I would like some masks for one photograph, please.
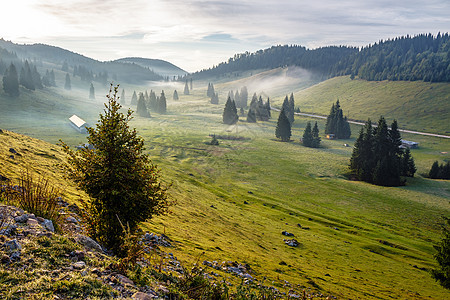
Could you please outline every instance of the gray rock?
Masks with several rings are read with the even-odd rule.
[[[10,152],[14,154],[18,153],[17,152],[14,148],[10,148],[9,151]]]
[[[47,229],[49,231],[53,232],[55,231],[54,226],[51,220],[45,219],[44,219],[43,223],[43,227]]]
[[[36,219],[30,218],[28,218],[27,222],[26,220],[27,225],[31,226],[35,226],[39,225],[39,223]]]
[[[119,281],[121,284],[125,285],[129,285],[133,286],[135,285],[133,281],[127,277],[121,274],[116,274],[115,276]]]
[[[293,239],[291,240],[284,240],[285,244],[287,244],[287,245],[292,247],[296,247],[300,244],[296,241],[298,240]]]
[[[4,247],[5,247],[10,251],[21,250],[22,248],[22,247],[18,241],[16,240],[18,239],[15,239],[8,241],[4,243]]]
[[[289,236],[293,236],[295,235],[286,231],[284,231],[283,230],[282,235]]]
[[[16,261],[20,260],[20,251],[16,251],[12,253],[10,257],[11,262],[12,261]]]
[[[71,266],[75,269],[81,269],[85,268],[86,264],[84,261],[79,261],[75,263]]]
[[[41,217],[36,217],[37,220],[39,220],[37,221],[41,223],[44,222],[45,219]]]
[[[103,251],[101,246],[95,241],[89,237],[79,234],[76,236],[76,241],[80,244],[84,246],[86,248],[100,252],[102,252]]]
[[[136,292],[136,293],[132,295],[132,299],[143,300],[148,300],[157,298],[157,297],[151,294],[149,294],[141,292]]]
[[[77,224],[78,222],[79,221],[75,218],[71,216],[67,217],[66,220],[67,222]]]
[[[14,218],[15,222],[20,223],[26,223],[28,219],[28,215],[27,214],[23,214],[23,215],[18,216]]]

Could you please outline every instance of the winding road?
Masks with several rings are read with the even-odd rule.
[[[408,133],[434,137],[450,139],[450,136],[446,135],[428,133],[424,132],[414,131],[403,129],[399,129],[400,132]],[[327,117],[325,116],[318,115],[306,113],[293,113],[296,115],[310,117],[314,118],[327,119]],[[349,123],[359,125],[365,125],[365,123],[356,121],[348,120]],[[271,110],[278,111],[279,113],[280,109],[277,108],[271,107]],[[376,126],[375,123],[374,126]]]

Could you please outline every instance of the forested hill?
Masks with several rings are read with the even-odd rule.
[[[0,72],[3,72],[10,63],[14,63],[19,70],[22,62],[26,60],[33,61],[38,68],[40,72],[45,72],[45,68],[57,68],[67,72],[72,71],[74,76],[79,76],[84,80],[88,82],[101,78],[103,81],[107,80],[131,83],[141,83],[154,80],[162,80],[165,78],[148,68],[134,63],[122,63],[117,61],[103,62],[82,55],[62,48],[43,44],[34,44],[30,45],[24,44],[16,44],[0,38]]]
[[[450,82],[450,39],[448,33],[435,35],[429,34],[422,34],[414,36],[399,37],[370,45],[361,49],[354,47],[338,46],[332,46],[310,50],[300,46],[277,46],[251,53],[238,54],[228,60],[212,68],[191,74],[193,78],[205,78],[214,76],[219,77],[228,73],[237,73],[251,70],[264,69],[270,69],[287,65],[298,66],[314,72],[318,75],[327,78],[343,75],[352,75],[369,81],[388,80],[408,80],[412,81],[419,80],[435,82]]]
[[[272,69],[285,66],[296,66],[313,71],[319,75],[326,75],[337,72],[333,67],[339,62],[358,52],[358,48],[341,46],[338,47],[334,46],[325,47],[312,50],[306,49],[305,47],[296,45],[290,46],[285,45],[283,46],[273,46],[270,48],[252,53],[247,52],[242,54],[237,54],[232,58],[212,68],[191,74],[194,79],[201,79],[215,76],[219,77],[226,73],[241,72],[260,69]]]
[[[373,81],[388,80],[405,80],[412,81],[421,80],[429,82],[450,82],[450,38],[447,32],[446,34],[434,36],[430,34],[423,34],[412,37],[407,36],[379,42],[364,48],[357,53],[339,62],[336,68],[336,73],[357,76],[362,79]]]

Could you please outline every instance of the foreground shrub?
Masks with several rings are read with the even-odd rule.
[[[166,188],[162,187],[159,178],[159,171],[144,152],[144,140],[138,136],[135,129],[130,130],[128,123],[132,118],[132,111],[128,110],[126,115],[120,112],[121,106],[117,100],[118,86],[113,88],[111,84],[108,101],[105,105],[104,114],[100,114],[100,119],[94,128],[87,128],[88,134],[88,143],[94,147],[85,147],[76,152],[70,149],[66,144],[62,143],[63,149],[68,155],[68,162],[66,169],[70,178],[74,180],[76,184],[90,196],[89,200],[85,202],[88,229],[92,237],[113,251],[119,256],[128,255],[122,246],[124,242],[124,230],[120,223],[127,224],[131,233],[136,231],[140,223],[166,211],[168,204],[166,192]]]

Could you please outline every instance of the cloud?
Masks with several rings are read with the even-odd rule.
[[[95,58],[105,60],[117,58],[124,54],[166,59],[190,71],[208,67],[223,61],[237,53],[256,50],[278,44],[298,44],[312,48],[334,44],[361,46],[384,39],[408,34],[450,32],[450,0],[363,0],[315,0],[238,0],[151,0],[20,0],[4,6],[0,25],[3,29],[4,37],[21,42],[43,42],[64,47]]]

